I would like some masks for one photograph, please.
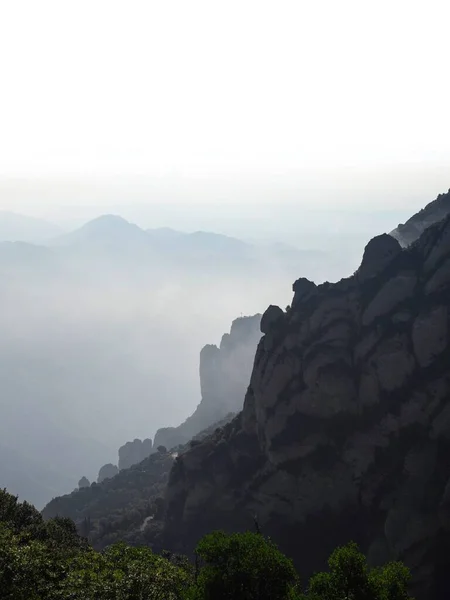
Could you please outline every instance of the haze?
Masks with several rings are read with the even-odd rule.
[[[148,2],[15,0],[0,8],[0,207],[0,247],[0,375],[2,383],[0,431],[0,484],[41,506],[50,496],[71,491],[82,474],[94,479],[101,464],[116,461],[118,447],[131,438],[153,436],[158,427],[180,424],[200,401],[198,361],[202,345],[217,342],[238,315],[262,312],[270,302],[284,307],[291,301],[293,280],[303,275],[318,282],[348,276],[358,267],[364,246],[372,236],[392,229],[450,186],[450,127],[447,68],[448,9],[446,2],[235,2],[195,1]]]
[[[374,4],[355,0],[307,2],[292,1],[270,2],[258,0],[220,2],[203,0],[160,2],[99,0],[74,2],[18,0],[1,4],[0,51],[1,60],[0,167],[4,175],[150,173],[179,172],[183,174],[278,170],[356,165],[364,166],[430,161],[446,164],[449,158],[448,115],[447,43],[448,5],[443,1],[382,0]]]

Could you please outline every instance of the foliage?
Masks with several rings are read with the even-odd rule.
[[[364,556],[353,543],[335,550],[329,560],[329,571],[312,576],[305,595],[300,594],[298,577],[291,560],[282,554],[272,541],[257,533],[237,533],[228,535],[223,532],[215,532],[203,537],[197,548],[197,559],[195,567],[184,557],[165,552],[159,555],[147,547],[131,547],[122,542],[110,546],[101,552],[97,552],[77,533],[75,525],[70,519],[57,517],[45,521],[39,512],[28,503],[20,503],[4,490],[0,490],[0,588],[2,600],[301,600],[408,600],[407,587],[410,573],[402,563],[392,563],[377,569],[369,569]]]
[[[291,560],[284,556],[271,541],[256,533],[239,533],[228,535],[223,532],[214,532],[204,537],[199,544],[196,551],[205,564],[200,572],[197,583],[197,594],[195,598],[207,600],[223,600],[233,598],[241,600],[281,600],[288,599],[297,585],[297,575]]]
[[[75,525],[70,519],[58,517],[45,521],[37,510],[27,503],[19,504],[18,499],[0,490],[0,587],[2,600],[180,600],[186,597],[187,591],[193,584],[193,570],[181,561],[175,562],[154,554],[149,548],[130,547],[123,543],[115,544],[102,553],[95,552],[77,533]]]
[[[112,546],[102,554],[93,551],[89,555],[81,555],[73,562],[67,579],[64,584],[68,597],[83,600],[176,600],[184,598],[192,582],[192,575],[169,561],[155,554],[148,548],[133,548],[121,543]]]
[[[328,562],[329,572],[319,573],[312,577],[309,582],[306,598],[313,600],[409,600],[409,595],[407,590],[410,576],[409,571],[402,563],[394,562],[377,569],[369,569],[365,557],[353,541],[345,546],[337,548],[330,557]]]

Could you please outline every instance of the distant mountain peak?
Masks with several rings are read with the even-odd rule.
[[[58,237],[54,242],[58,245],[69,245],[81,243],[99,243],[122,242],[125,240],[128,242],[142,241],[147,242],[147,235],[145,231],[136,225],[131,223],[119,215],[110,214],[106,214],[95,218],[69,234]]]
[[[107,228],[125,228],[132,227],[137,229],[141,229],[136,225],[132,224],[128,221],[119,215],[111,214],[106,214],[95,218],[84,225],[81,229],[86,228],[104,230]]]

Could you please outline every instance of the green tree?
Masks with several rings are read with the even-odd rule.
[[[346,545],[338,548],[332,553],[328,561],[329,571],[316,574],[310,579],[306,596],[309,600],[406,600],[410,598],[407,591],[410,574],[408,569],[401,563],[389,563],[384,567],[376,569],[370,569],[367,564],[366,557],[360,551],[356,543],[351,542]]]
[[[13,531],[17,532],[36,527],[42,524],[43,520],[41,515],[34,506],[26,502],[19,503],[17,497],[10,494],[3,488],[0,492],[0,521],[6,525]]]
[[[409,569],[402,562],[391,562],[380,568],[372,570],[369,576],[377,592],[377,600],[410,600],[408,593],[408,587],[411,577]]]
[[[192,598],[199,600],[286,600],[292,596],[298,582],[297,575],[291,560],[284,556],[272,542],[261,535],[249,532],[228,535],[219,531],[205,536],[200,542],[196,551],[203,563]]]
[[[116,577],[115,587],[116,595],[113,597],[117,600],[181,600],[193,582],[192,574],[187,570],[173,564],[168,560],[152,552],[150,548],[144,547],[130,547],[123,543],[118,543],[111,547],[104,553],[104,557],[108,564],[109,570],[114,573]]]
[[[5,524],[0,524],[0,587],[2,600],[55,600],[59,598],[58,592],[59,584],[65,577],[65,568],[64,559],[60,558],[57,552],[51,552],[44,543],[34,540],[25,540],[3,525]]]

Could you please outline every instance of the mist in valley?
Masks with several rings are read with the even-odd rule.
[[[0,378],[2,382],[0,434],[2,453],[0,472],[3,485],[40,506],[54,496],[73,490],[82,474],[95,481],[100,465],[117,461],[117,449],[133,438],[153,437],[158,428],[177,425],[192,413],[200,400],[199,353],[204,344],[217,343],[236,317],[263,312],[269,304],[289,305],[292,295],[292,284],[300,275],[318,282],[346,277],[358,267],[365,241],[384,226],[397,224],[391,213],[336,213],[320,211],[314,220],[288,206],[248,204],[239,210],[228,209],[228,223],[216,209],[216,222],[221,222],[223,231],[181,231],[168,227],[146,229],[117,215],[103,214],[71,230],[55,218],[55,222],[3,212],[1,216],[0,271],[1,312],[0,317]],[[184,203],[186,229],[197,220],[200,225],[214,225],[214,215]],[[241,221],[247,235],[245,241],[223,233],[240,233],[232,224]],[[148,213],[157,214],[162,206],[147,206]],[[132,213],[133,204],[121,208]],[[58,233],[42,240],[46,232]],[[141,205],[141,224],[146,223]],[[407,216],[405,208],[395,215]]]
[[[263,312],[272,303],[284,308],[291,302],[293,281],[304,276],[318,283],[351,275],[358,268],[365,244],[376,234],[390,231],[449,187],[448,103],[445,89],[447,21],[403,2],[365,10],[357,2],[316,4],[289,2],[280,7],[259,2],[217,4],[209,2],[137,3],[131,8],[119,2],[79,2],[74,6],[52,0],[36,3],[23,0],[6,4],[0,22],[1,83],[0,122],[0,485],[41,507],[53,496],[72,491],[82,474],[94,481],[101,465],[117,461],[117,448],[129,440],[153,436],[158,428],[180,424],[200,403],[199,354],[204,344],[218,344],[236,317]]]
[[[324,257],[316,252],[302,253],[290,248],[277,251],[252,246],[233,239],[207,233],[190,236],[166,230],[146,232],[117,217],[105,216],[77,231],[48,241],[45,245],[6,241],[0,244],[1,302],[0,378],[2,382],[0,434],[3,449],[0,467],[2,484],[39,505],[54,495],[71,491],[82,474],[94,481],[101,464],[117,461],[117,449],[134,437],[152,437],[159,427],[179,424],[193,411],[200,400],[199,352],[206,343],[218,343],[234,318],[264,310],[269,303],[289,304],[291,297],[291,285],[301,263],[312,277],[315,269],[325,269]]]

